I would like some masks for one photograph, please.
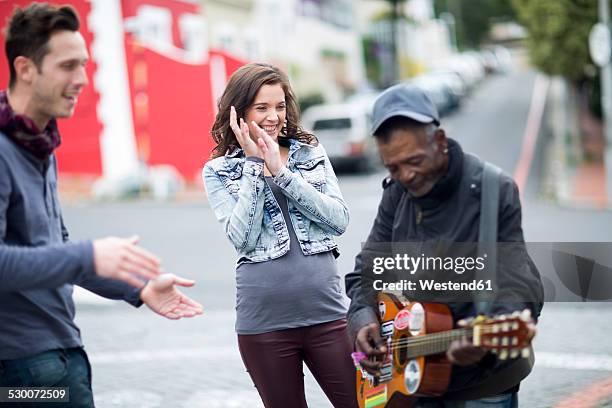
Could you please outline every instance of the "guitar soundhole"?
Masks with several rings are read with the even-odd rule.
[[[398,366],[403,366],[407,361],[408,360],[407,355],[407,347],[400,347],[397,356]],[[405,335],[401,335],[398,340],[398,343],[401,344],[409,337]]]

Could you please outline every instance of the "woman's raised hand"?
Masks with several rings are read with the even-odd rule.
[[[267,168],[273,176],[276,176],[280,171],[284,165],[280,153],[280,149],[278,143],[266,132],[253,121],[251,125],[255,130],[257,138],[257,144],[261,152],[264,161]]]
[[[246,122],[240,117],[240,125],[238,124],[236,111],[233,105],[230,111],[230,126],[235,135],[238,142],[243,150],[244,150],[247,157],[256,157],[263,158],[260,150],[257,145],[250,136],[249,128]]]

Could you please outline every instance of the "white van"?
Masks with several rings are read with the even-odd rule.
[[[353,169],[362,171],[372,169],[380,162],[374,139],[370,134],[371,122],[371,111],[373,99],[369,100],[359,100],[337,104],[324,104],[313,106],[305,111],[302,118],[303,125],[307,130],[312,131],[325,148],[331,162],[336,166],[343,166],[348,165]]]

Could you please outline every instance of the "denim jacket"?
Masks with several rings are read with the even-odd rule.
[[[209,202],[215,214],[238,253],[238,263],[249,262],[261,262],[280,257],[289,251],[290,246],[288,229],[279,205],[264,177],[264,161],[257,158],[246,158],[242,149],[235,150],[210,161],[203,168],[203,177]],[[273,182],[281,188],[288,202],[289,217],[303,252],[306,256],[331,250],[337,258],[339,252],[332,236],[344,234],[349,220],[349,212],[341,194],[334,171],[322,145],[312,146],[289,138],[290,143],[287,165],[274,177]]]

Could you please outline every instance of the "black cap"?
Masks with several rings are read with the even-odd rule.
[[[439,115],[437,109],[433,103],[422,89],[413,85],[398,84],[387,89],[376,99],[373,109],[371,134],[374,134],[384,122],[392,117],[399,116],[403,116],[424,124],[434,123],[439,126]]]

